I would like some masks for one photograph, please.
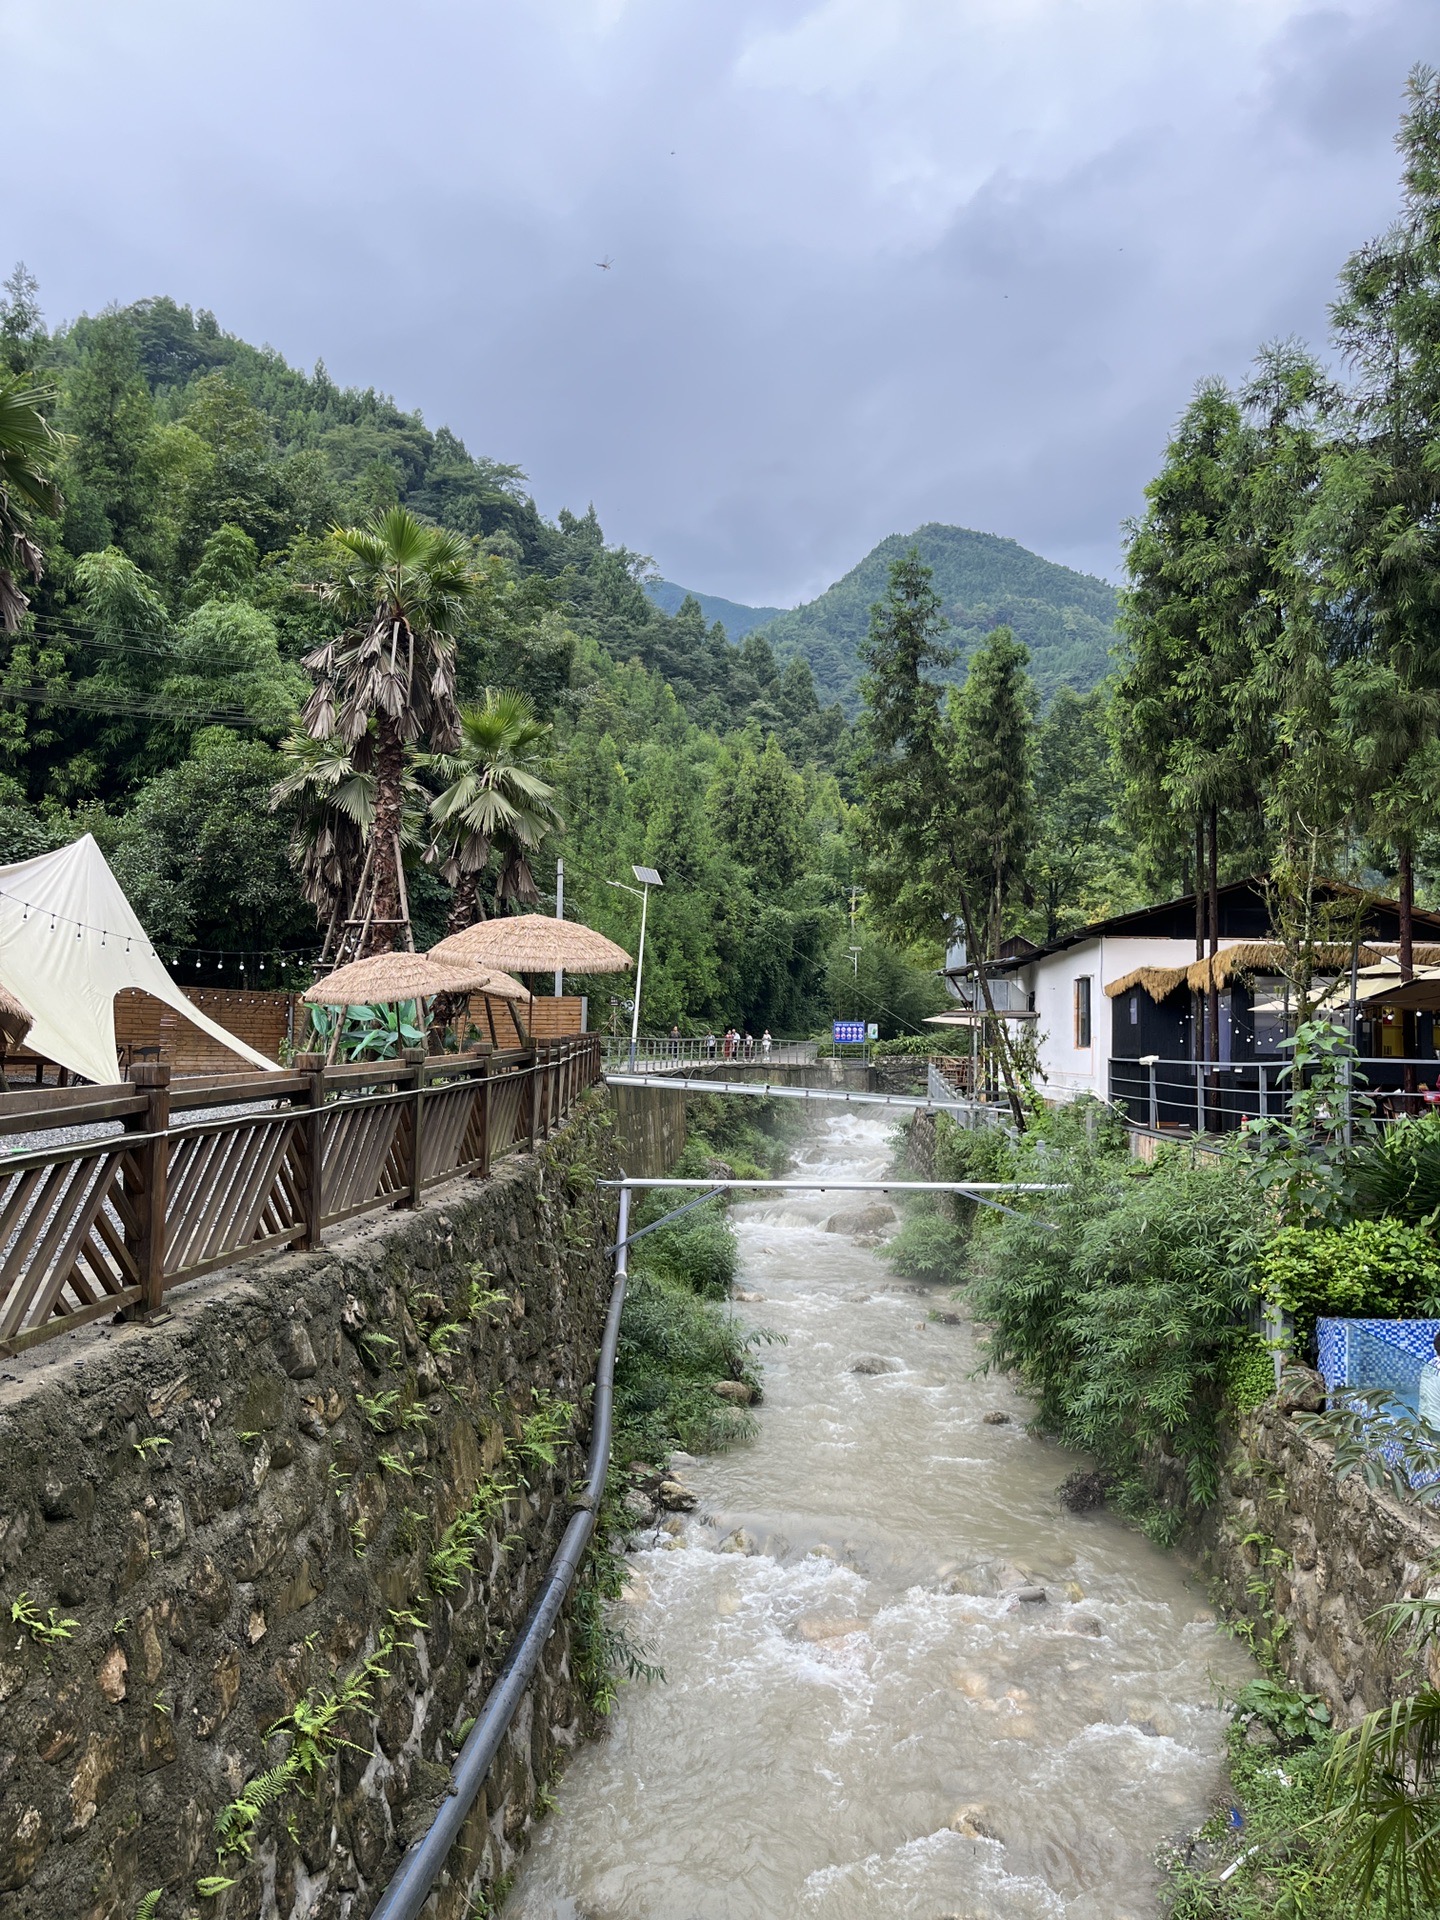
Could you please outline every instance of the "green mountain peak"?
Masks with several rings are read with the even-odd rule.
[[[939,523],[927,523],[911,533],[891,535],[817,599],[777,616],[760,629],[781,664],[798,654],[808,660],[822,704],[838,700],[852,718],[859,706],[860,646],[868,630],[870,608],[885,592],[889,565],[914,545],[934,572],[934,583],[951,623],[950,640],[962,654],[948,677],[963,678],[965,660],[987,632],[1008,623],[1031,652],[1030,671],[1044,701],[1063,685],[1085,692],[1104,676],[1115,639],[1116,590],[1104,581],[1044,559],[1010,538]]]

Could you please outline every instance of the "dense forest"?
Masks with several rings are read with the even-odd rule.
[[[550,834],[531,860],[542,899],[553,896],[556,855],[565,857],[567,910],[633,945],[631,897],[606,885],[639,859],[659,865],[667,882],[653,913],[645,1008],[648,1024],[733,1022],[805,1031],[838,1011],[908,1025],[937,1001],[934,973],[864,935],[857,967],[845,911],[854,855],[850,731],[838,708],[822,709],[803,660],[781,667],[758,637],[734,647],[688,598],[669,616],[645,595],[646,558],[607,544],[593,511],[542,519],[518,469],[472,456],[458,439],[374,392],[343,389],[223,332],[214,317],[157,297],[49,331],[34,280],[17,267],[0,298],[0,361],[11,382],[40,388],[50,425],[62,436],[54,513],[33,518],[45,569],[7,646],[0,687],[0,859],[16,860],[91,831],[112,861],[155,941],[185,979],[207,983],[298,979],[320,940],[291,858],[296,804],[271,809],[271,793],[305,758],[293,728],[310,683],[301,663],[335,623],[317,589],[331,530],[400,504],[467,542],[478,584],[456,638],[457,694],[463,704],[491,686],[519,688],[543,723],[563,834]],[[415,847],[408,890],[421,944],[443,932],[449,891]]]

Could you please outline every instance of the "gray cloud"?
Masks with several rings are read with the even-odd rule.
[[[37,270],[52,317],[161,291],[215,310],[225,326],[451,422],[474,448],[525,465],[544,509],[594,500],[609,534],[653,554],[670,577],[739,599],[784,603],[818,591],[884,534],[937,518],[1003,532],[1070,563],[1113,572],[1121,517],[1135,510],[1170,423],[1202,374],[1238,375],[1261,340],[1294,331],[1320,340],[1337,266],[1395,207],[1393,136],[1406,69],[1435,45],[1433,0],[1088,0],[526,0],[429,0],[397,14],[372,0],[183,4],[181,0],[0,0],[0,57],[10,81],[8,248]]]

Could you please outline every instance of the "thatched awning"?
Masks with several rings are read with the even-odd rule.
[[[1158,1003],[1178,988],[1187,983],[1188,967],[1141,966],[1104,986],[1106,997],[1116,998],[1138,985],[1143,988],[1152,1000]]]
[[[627,970],[634,964],[626,951],[601,934],[577,922],[533,914],[501,917],[479,923],[442,940],[426,956],[442,963],[478,964],[521,972],[603,973]]]
[[[1104,987],[1107,997],[1116,998],[1137,985],[1143,987],[1152,1000],[1159,1002],[1183,986],[1202,994],[1212,986],[1221,991],[1239,976],[1282,973],[1285,960],[1285,948],[1279,941],[1242,941],[1223,947],[1215,954],[1181,966],[1149,966],[1136,968]],[[1315,965],[1324,973],[1348,973],[1353,949],[1346,943],[1322,943],[1315,948]],[[1361,945],[1358,956],[1361,966],[1375,963],[1380,956],[1379,950],[1369,945]],[[1417,963],[1421,958],[1421,949],[1416,949]]]
[[[1189,984],[1196,992],[1207,992],[1213,982],[1217,990],[1225,987],[1237,976],[1248,974],[1278,974],[1283,971],[1286,954],[1283,944],[1277,941],[1236,943],[1193,963],[1186,972]],[[1314,964],[1323,973],[1349,972],[1353,949],[1347,942],[1319,943],[1314,950]],[[1359,964],[1367,965],[1379,958],[1378,952],[1368,945],[1361,945],[1358,951]]]
[[[518,982],[488,967],[458,964],[408,952],[379,953],[338,968],[307,990],[303,1000],[312,1005],[348,1006],[401,1002],[448,994],[464,995],[481,991],[511,1000],[530,1000],[529,992]]]

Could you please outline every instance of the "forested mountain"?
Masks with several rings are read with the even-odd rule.
[[[963,679],[965,664],[986,633],[1005,623],[1029,649],[1031,675],[1043,702],[1063,685],[1084,693],[1097,684],[1107,671],[1109,650],[1116,641],[1117,594],[1107,583],[1046,560],[1008,538],[930,522],[911,534],[889,536],[818,599],[777,616],[761,630],[780,662],[803,657],[809,664],[822,701],[838,701],[852,717],[858,707],[859,650],[868,629],[870,608],[885,595],[890,565],[914,546],[929,567],[960,658],[946,677]]]
[[[213,316],[158,297],[49,330],[33,278],[18,268],[0,293],[0,379],[31,393],[64,441],[54,473],[64,507],[32,518],[46,568],[15,634],[0,636],[0,861],[16,859],[94,832],[161,952],[193,984],[302,982],[319,936],[291,859],[306,828],[303,803],[270,804],[276,784],[315,757],[296,720],[310,687],[304,656],[337,633],[337,615],[319,591],[333,558],[331,530],[399,503],[464,540],[479,585],[455,631],[461,704],[493,685],[520,688],[548,727],[551,774],[565,827],[531,861],[543,901],[564,855],[567,909],[634,948],[639,904],[610,885],[641,860],[661,868],[666,886],[652,905],[645,982],[646,1023],[809,1031],[835,1013],[903,1024],[935,1005],[936,980],[869,938],[858,982],[847,951],[852,735],[837,705],[822,710],[804,659],[781,665],[754,632],[736,646],[690,595],[667,614],[645,594],[648,559],[607,543],[593,510],[541,517],[517,467],[470,453],[458,437],[372,390],[347,389],[224,332]],[[422,944],[443,931],[451,893],[426,857],[424,756],[415,760],[416,818],[406,858],[408,896]],[[595,982],[600,1020],[624,983]],[[493,868],[481,884],[487,912],[495,909]]]
[[[773,607],[755,607],[737,603],[719,596],[693,592],[661,578],[651,577],[644,582],[648,596],[663,612],[675,614],[687,599],[694,599],[707,622],[720,623],[732,643],[738,643],[751,631],[768,623],[785,610]]]

